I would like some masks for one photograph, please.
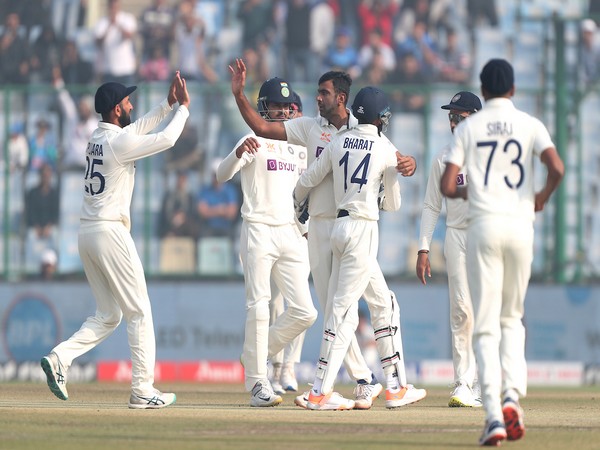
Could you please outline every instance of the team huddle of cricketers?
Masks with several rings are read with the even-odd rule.
[[[301,99],[286,80],[276,77],[262,83],[256,107],[245,96],[246,66],[239,58],[230,67],[231,89],[241,115],[252,131],[241,139],[215,171],[218,182],[227,182],[239,172],[243,197],[240,254],[245,283],[245,337],[241,357],[251,407],[271,407],[283,402],[282,393],[298,391],[293,403],[308,410],[369,409],[385,390],[385,407],[393,410],[425,399],[427,392],[408,383],[405,367],[398,300],[387,284],[377,260],[379,213],[401,208],[401,177],[411,177],[417,169],[414,157],[403,155],[385,135],[391,114],[386,92],[371,85],[350,96],[351,77],[342,71],[326,71],[317,82],[318,116],[303,116]],[[444,200],[447,212],[444,252],[447,264],[455,382],[448,407],[484,407],[486,420],[479,444],[497,446],[504,440],[518,440],[526,433],[519,399],[526,395],[525,332],[522,319],[533,254],[533,223],[536,212],[542,210],[564,175],[564,166],[547,130],[539,120],[515,108],[511,99],[515,92],[513,67],[503,59],[492,59],[480,70],[481,92],[486,105],[473,92],[459,91],[443,109],[447,110],[453,138],[432,163],[423,209],[415,273],[424,285],[431,272],[429,261],[430,243]],[[136,88],[106,82],[96,93],[96,111],[103,116],[87,147],[97,150],[87,156],[78,247],[97,305],[96,313],[71,337],[40,360],[51,391],[60,399],[67,400],[67,371],[74,359],[100,343],[125,318],[132,358],[132,384],[129,408],[158,409],[175,403],[177,396],[154,389],[155,343],[151,311],[143,269],[130,233],[129,217],[136,160],[169,149],[178,138],[188,117],[190,100],[184,78],[175,73],[165,102],[131,123],[129,94]],[[303,393],[295,379],[294,364],[298,362],[305,331],[315,323],[318,314],[309,286],[310,276],[323,322],[323,336],[312,387]],[[368,307],[384,380],[378,380],[366,362],[356,337],[361,297]],[[355,383],[354,398],[345,398],[333,389],[342,364]],[[547,167],[546,181],[539,193],[534,191],[534,155]],[[161,133],[149,133],[162,121],[168,122]],[[178,102],[177,113],[168,114]]]

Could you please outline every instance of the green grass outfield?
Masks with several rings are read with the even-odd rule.
[[[475,448],[485,419],[482,409],[447,408],[450,388],[430,387],[428,397],[416,404],[395,410],[386,410],[383,399],[378,399],[370,411],[310,412],[294,406],[292,394],[285,395],[283,404],[274,408],[252,408],[248,406],[249,396],[240,385],[163,384],[159,386],[162,390],[176,392],[177,404],[162,410],[131,410],[127,408],[129,389],[128,384],[94,383],[70,383],[69,388],[70,399],[65,402],[55,398],[44,383],[0,383],[0,449],[70,450],[101,449],[285,449],[452,449]],[[531,388],[528,397],[521,402],[525,412],[526,436],[520,441],[502,443],[505,448],[534,450],[567,449],[600,449],[600,387],[580,388]],[[352,386],[338,386],[341,394],[352,395]]]

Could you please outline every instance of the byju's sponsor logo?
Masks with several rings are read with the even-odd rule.
[[[279,161],[271,159],[270,159],[268,160],[267,161],[267,170],[270,171],[281,171],[294,172],[296,169],[296,164],[287,162]]]

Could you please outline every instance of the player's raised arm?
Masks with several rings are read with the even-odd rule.
[[[244,92],[246,73],[246,68],[242,59],[237,58],[233,65],[229,65],[229,70],[231,74],[231,89],[237,104],[239,110],[243,118],[249,127],[259,136],[272,139],[283,140],[287,140],[287,135],[283,122],[270,122],[263,119],[250,103]]]

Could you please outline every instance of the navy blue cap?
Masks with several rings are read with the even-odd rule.
[[[97,90],[95,96],[95,109],[97,113],[102,114],[109,112],[126,97],[136,90],[137,86],[127,87],[120,83],[116,82],[108,82],[101,85]]]
[[[304,111],[303,110],[303,106],[302,103],[301,98],[298,94],[298,93],[294,91],[292,94],[293,96],[293,104],[297,106],[297,110],[300,112]]]
[[[461,91],[453,96],[449,104],[441,106],[441,109],[450,110],[454,110],[468,112],[475,112],[479,111],[482,107],[479,97],[471,92],[467,91]]]
[[[376,87],[370,86],[362,88],[356,95],[352,107],[352,114],[358,119],[360,123],[371,123],[373,122],[387,112],[390,108],[389,102],[385,93]]]
[[[514,72],[513,68],[509,62],[503,59],[491,59],[484,66],[480,74],[481,87],[493,95],[501,95],[507,93],[514,86]]]

